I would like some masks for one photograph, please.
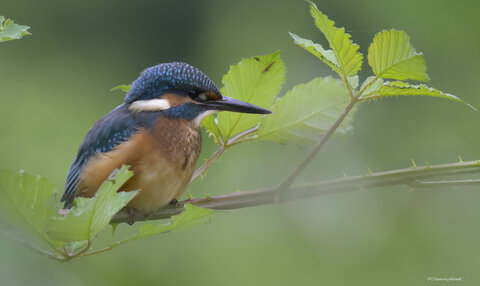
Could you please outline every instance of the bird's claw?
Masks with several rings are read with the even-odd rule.
[[[129,208],[128,211],[129,217],[127,221],[127,224],[132,225],[134,224],[135,220],[136,213],[135,209],[131,208]]]

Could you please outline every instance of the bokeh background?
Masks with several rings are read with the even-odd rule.
[[[427,282],[428,277],[461,277],[461,285],[480,285],[480,230],[478,226],[480,195],[477,188],[412,190],[401,186],[325,196],[283,204],[237,210],[216,215],[210,224],[179,232],[136,241],[104,254],[62,264],[42,257],[7,238],[0,236],[0,285],[387,285],[421,285],[443,282]],[[296,84],[332,73],[326,66],[292,43],[287,31],[325,43],[309,16],[307,4],[302,0],[234,1],[210,0],[151,1],[107,0],[103,1],[3,0],[0,4],[0,13],[32,28],[32,37],[0,44],[0,167],[23,170],[50,178],[61,192],[69,165],[83,137],[94,122],[122,101],[123,93],[109,91],[114,85],[131,83],[142,69],[161,62],[184,61],[197,66],[219,83],[230,65],[243,58],[281,50],[287,69],[287,81],[281,94]],[[342,176],[343,171],[351,175],[365,173],[367,167],[377,171],[410,166],[409,159],[432,164],[456,161],[459,154],[465,160],[480,159],[478,148],[480,115],[460,104],[436,99],[415,97],[392,99],[362,105],[356,115],[353,134],[332,140],[300,179],[305,182]],[[432,86],[454,94],[479,107],[478,87],[480,6],[476,1],[413,0],[317,1],[316,5],[340,26],[346,27],[365,55],[372,37],[384,27],[407,30],[416,49],[424,52]],[[227,152],[219,163],[212,167],[204,180],[195,182],[189,189],[196,197],[269,186],[280,181],[308,151],[261,141],[237,147]],[[205,135],[203,157],[214,152],[213,142]],[[362,80],[372,72],[365,64],[360,75]],[[132,230],[129,226],[122,225],[117,236]],[[111,240],[110,232],[106,231],[100,240]]]

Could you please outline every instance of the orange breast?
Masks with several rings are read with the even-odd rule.
[[[119,145],[112,151],[101,154],[89,160],[83,170],[77,192],[78,196],[92,197],[103,181],[107,179],[113,170],[124,165],[130,165],[134,175],[119,191],[126,191],[139,190],[139,194],[130,202],[128,206],[147,213],[166,206],[174,199],[178,199],[184,192],[193,173],[201,148],[201,137],[198,127],[192,123],[182,119],[176,119],[161,117],[152,130],[142,130],[136,134],[129,140]]]

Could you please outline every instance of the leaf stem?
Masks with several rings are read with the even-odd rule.
[[[378,81],[378,77],[376,75],[375,78],[367,84],[361,89],[357,95],[357,100],[358,98],[361,102],[362,100],[363,102],[364,98],[362,98],[363,93],[365,92],[367,88],[371,86],[377,79]]]
[[[83,257],[88,256],[100,253],[106,252],[113,249],[115,247],[109,246],[99,249],[89,251],[84,253],[79,256]]]
[[[359,101],[366,101],[375,99],[380,97],[379,94],[373,94],[375,95],[371,95],[363,97],[360,98]]]
[[[247,130],[243,132],[238,134],[227,141],[226,146],[228,147],[232,146],[232,144],[236,142],[242,138],[243,138],[246,136],[256,132],[257,130],[258,132],[258,126]]]
[[[350,98],[351,100],[355,100],[355,96],[352,88],[347,78],[347,76],[343,75],[342,74],[342,79],[346,86],[349,93]]]

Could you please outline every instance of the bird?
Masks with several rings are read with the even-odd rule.
[[[136,212],[150,214],[157,210],[176,203],[185,190],[191,178],[201,151],[201,135],[200,126],[203,119],[210,114],[222,111],[259,114],[270,114],[270,110],[223,95],[214,82],[198,68],[183,62],[172,62],[159,64],[145,69],[132,84],[122,103],[96,122],[85,136],[71,165],[67,175],[64,193],[61,199],[65,210],[73,208],[75,197],[93,197],[103,182],[117,169],[124,165],[128,165],[134,174],[118,191],[140,191],[127,205],[133,223]]]

